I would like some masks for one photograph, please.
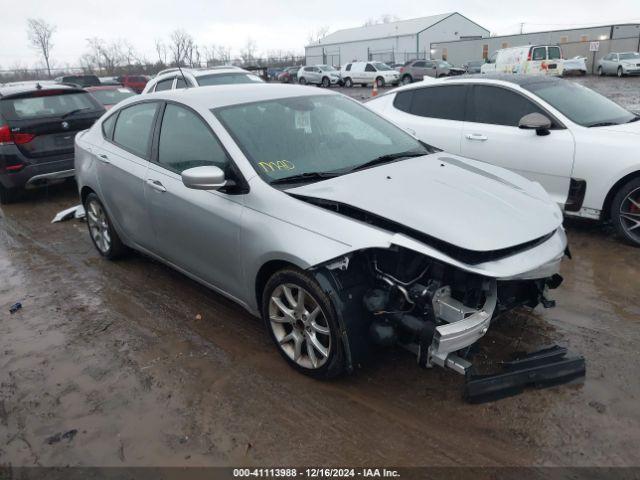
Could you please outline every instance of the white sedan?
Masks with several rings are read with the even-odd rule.
[[[428,84],[414,84],[399,88],[365,103],[369,108],[385,116],[421,140],[450,152],[509,169],[541,184],[568,215],[597,220],[611,220],[623,237],[636,246],[640,245],[640,117],[590,89],[566,80],[540,76],[490,75],[481,77],[454,78]]]

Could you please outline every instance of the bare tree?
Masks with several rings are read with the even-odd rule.
[[[51,77],[51,69],[50,58],[52,47],[53,49],[52,37],[56,27],[48,23],[42,19],[29,18],[27,21],[27,32],[30,45],[33,49],[37,50],[42,57],[45,63],[49,77]]]
[[[307,36],[308,44],[314,44],[319,43],[319,41],[327,35],[329,31],[329,27],[327,26],[323,26],[309,33],[308,38]]]
[[[222,64],[229,64],[231,61],[231,47],[227,46],[217,46],[216,49],[216,53],[219,60]]]
[[[90,50],[88,54],[92,59],[92,63],[100,70],[105,70],[107,74],[112,75],[115,73],[116,68],[123,64],[126,59],[125,49],[123,45],[122,41],[107,42],[102,39],[97,37],[86,39]]]
[[[173,62],[178,66],[179,66],[187,61],[195,43],[192,37],[185,30],[177,29],[172,32],[170,36],[170,42],[169,49],[171,53]]]
[[[155,44],[156,51],[158,58],[158,62],[163,66],[167,64],[167,47],[162,40],[158,39],[156,39]]]
[[[251,38],[247,38],[246,43],[243,49],[241,49],[240,54],[243,63],[246,64],[252,62],[254,59],[256,54],[257,48],[256,42]]]

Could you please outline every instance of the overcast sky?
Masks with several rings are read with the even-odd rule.
[[[0,0],[0,69],[12,68],[17,64],[33,66],[39,61],[35,52],[28,47],[26,28],[27,17],[40,17],[55,25],[53,59],[55,66],[78,65],[78,57],[87,50],[85,39],[96,36],[107,40],[128,39],[148,61],[156,61],[154,39],[167,37],[173,29],[182,28],[189,32],[199,45],[223,45],[231,47],[236,55],[250,37],[256,41],[259,53],[274,50],[293,50],[302,53],[310,32],[327,25],[331,31],[360,25],[369,18],[389,14],[405,19],[457,11],[497,34],[518,33],[520,22],[525,22],[525,31],[568,28],[589,25],[640,21],[640,0],[610,0],[606,2],[591,0],[513,0],[509,2],[493,0],[443,0],[436,2],[409,0],[225,0],[186,0],[174,1],[152,0],[85,0],[81,2],[68,2],[56,0]]]

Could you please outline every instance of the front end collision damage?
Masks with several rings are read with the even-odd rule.
[[[493,319],[506,312],[520,306],[534,307],[541,303],[546,309],[556,304],[546,297],[546,292],[559,286],[563,280],[555,271],[547,277],[531,279],[531,272],[524,272],[521,278],[498,279],[477,274],[472,265],[467,269],[431,258],[419,252],[393,245],[389,249],[376,248],[360,250],[313,267],[310,270],[323,289],[332,298],[337,311],[349,369],[367,361],[375,351],[375,347],[398,345],[415,354],[419,365],[425,367],[440,366],[466,376],[469,385],[465,394],[470,401],[481,401],[520,392],[525,384],[543,385],[544,380],[559,382],[564,378],[571,379],[584,374],[584,359],[572,359],[573,364],[557,356],[544,356],[544,361],[533,360],[514,364],[527,371],[521,372],[513,365],[508,373],[494,377],[477,377],[469,359],[470,347],[486,334]]]

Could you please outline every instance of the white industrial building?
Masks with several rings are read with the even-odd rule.
[[[431,58],[431,43],[470,39],[478,39],[487,37],[491,34],[487,29],[470,20],[458,12],[444,14],[354,28],[339,30],[324,37],[317,43],[305,47],[306,65],[329,64],[336,66],[349,62],[375,60],[394,63],[400,63],[417,58]]]

